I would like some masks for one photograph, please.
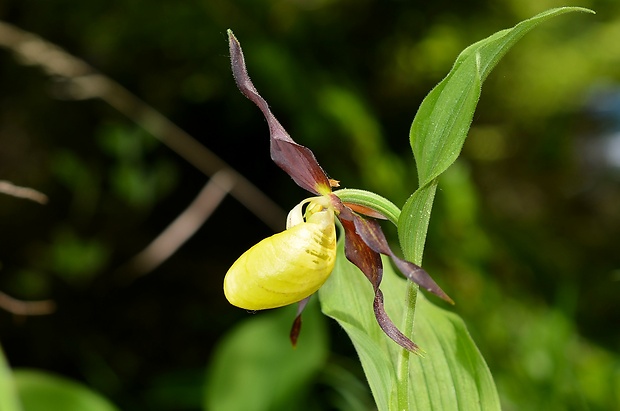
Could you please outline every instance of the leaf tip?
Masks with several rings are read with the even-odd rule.
[[[577,11],[584,12],[590,14],[597,14],[596,11],[593,10],[588,8],[580,7],[574,7],[574,10]]]

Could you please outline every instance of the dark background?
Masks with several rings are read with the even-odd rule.
[[[0,19],[52,42],[114,80],[171,120],[260,188],[286,211],[307,195],[268,159],[268,128],[258,109],[238,92],[229,71],[226,29],[231,28],[243,45],[252,79],[284,126],[298,142],[311,148],[327,172],[347,187],[373,190],[401,206],[416,186],[415,166],[409,149],[408,128],[423,97],[446,74],[458,53],[467,45],[553,6],[578,5],[593,8],[598,15],[572,14],[555,19],[532,32],[511,51],[487,80],[461,160],[441,179],[425,255],[425,266],[458,303],[454,310],[463,317],[494,374],[505,409],[612,409],[618,406],[620,326],[620,188],[620,91],[620,5],[611,0],[569,1],[349,1],[343,0],[125,1],[7,0],[0,3]],[[0,311],[0,339],[11,366],[41,368],[83,381],[126,410],[200,409],[204,371],[220,338],[248,313],[228,305],[220,287],[226,270],[243,251],[274,231],[229,195],[193,237],[156,270],[139,277],[125,264],[152,241],[194,198],[209,178],[136,124],[136,117],[126,116],[100,99],[75,100],[68,90],[66,81],[20,59],[9,46],[0,50],[0,179],[36,189],[50,197],[47,205],[0,195],[0,291],[24,300],[53,299],[58,307],[52,315],[23,317]],[[332,323],[332,358],[355,358],[355,353],[341,330]],[[183,403],[162,399],[170,386],[182,391]]]

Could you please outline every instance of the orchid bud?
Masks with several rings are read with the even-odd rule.
[[[336,256],[336,234],[334,210],[325,203],[321,197],[314,197],[301,203],[290,212],[286,230],[263,240],[248,250],[234,263],[225,276],[224,287],[225,296],[231,304],[249,310],[259,310],[279,307],[300,301],[316,292],[327,279],[333,269]],[[304,219],[301,210],[305,202],[308,202]]]

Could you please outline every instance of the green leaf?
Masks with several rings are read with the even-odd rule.
[[[398,228],[400,241],[405,257],[419,264],[426,234],[429,216],[434,196],[434,189],[429,189],[429,185],[455,161],[459,155],[470,127],[481,90],[481,84],[499,61],[518,40],[539,24],[555,16],[574,11],[594,13],[590,10],[576,7],[563,7],[546,11],[520,23],[512,28],[500,31],[468,47],[458,56],[454,65],[449,73],[427,96],[422,103],[414,119],[410,132],[410,139],[417,166],[419,179],[419,189],[408,200],[403,208]],[[420,218],[422,222],[412,221]]]
[[[412,357],[410,361],[410,387],[415,387],[410,392],[409,399],[413,402],[408,409],[415,410],[500,410],[499,399],[492,376],[482,356],[468,332],[464,323],[460,317],[433,304],[420,294],[417,301],[415,338],[426,351],[425,357]],[[443,384],[448,380],[450,384]]]
[[[303,314],[303,325],[297,345],[294,349],[289,340],[289,332],[296,314],[295,305],[260,314],[243,322],[224,338],[215,351],[208,371],[205,394],[204,409],[223,411],[267,411],[297,409],[304,408],[295,402],[310,378],[322,368],[327,356],[327,332],[316,303],[311,300]]]
[[[437,179],[420,188],[408,199],[400,215],[398,226],[398,232],[402,250],[406,259],[411,261],[421,266],[423,252],[433,204],[437,186]]]
[[[548,10],[520,23],[511,29],[503,30],[465,49],[459,56],[449,74],[425,98],[413,122],[410,133],[410,139],[419,174],[419,189],[406,201],[398,222],[399,239],[406,258],[421,265],[425,240],[439,175],[452,165],[459,155],[470,127],[481,90],[482,83],[505,53],[522,37],[537,25],[555,16],[573,11],[592,12],[586,9],[571,7]],[[399,406],[409,402],[409,409],[474,410],[499,409],[499,402],[492,378],[481,356],[457,316],[443,312],[430,305],[421,296],[416,306],[400,308],[410,315],[416,307],[416,342],[423,346],[426,338],[429,355],[434,352],[431,363],[419,358],[404,357],[400,367],[408,363],[409,369],[420,367],[420,372],[411,374],[408,380],[401,375],[398,379],[399,387]],[[405,383],[418,389],[404,397],[402,387]],[[448,381],[449,390],[442,392],[442,381]],[[430,334],[423,330],[431,326],[436,333]]]
[[[439,308],[419,294],[416,308],[416,326],[414,339],[425,352],[424,357],[412,356],[409,365],[409,410],[499,410],[499,401],[490,372],[461,319],[455,314]],[[339,253],[335,268],[327,282],[319,291],[322,311],[340,324],[350,337],[357,351],[379,410],[394,410],[397,399],[395,390],[396,366],[400,350],[380,329],[374,317],[372,305],[374,294],[371,286],[361,272],[343,256],[343,245],[339,243]],[[384,275],[381,288],[384,292],[387,312],[395,323],[401,323],[407,285],[406,281],[395,273],[388,259],[384,259]]]
[[[80,383],[50,373],[34,370],[19,369],[14,371],[14,379],[24,411],[117,411],[118,409],[106,399]]]
[[[0,346],[0,411],[22,411],[22,408],[19,402],[16,389],[11,370],[5,359],[2,348]]]
[[[459,155],[470,126],[475,108],[480,96],[481,84],[504,55],[518,40],[539,24],[551,18],[569,12],[578,11],[594,13],[590,10],[576,7],[563,7],[546,11],[520,23],[510,29],[502,30],[466,48],[458,57],[451,71],[429,94],[422,103],[414,119],[410,133],[410,139],[418,170],[419,186],[424,186],[443,172],[454,162]]]

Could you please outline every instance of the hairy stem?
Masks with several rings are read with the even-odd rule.
[[[409,369],[410,357],[413,353],[405,349],[401,349],[397,365],[397,394],[398,410],[405,411],[409,410]],[[408,282],[405,300],[405,313],[401,330],[407,336],[411,337],[413,334],[415,311],[419,287],[414,282]]]

